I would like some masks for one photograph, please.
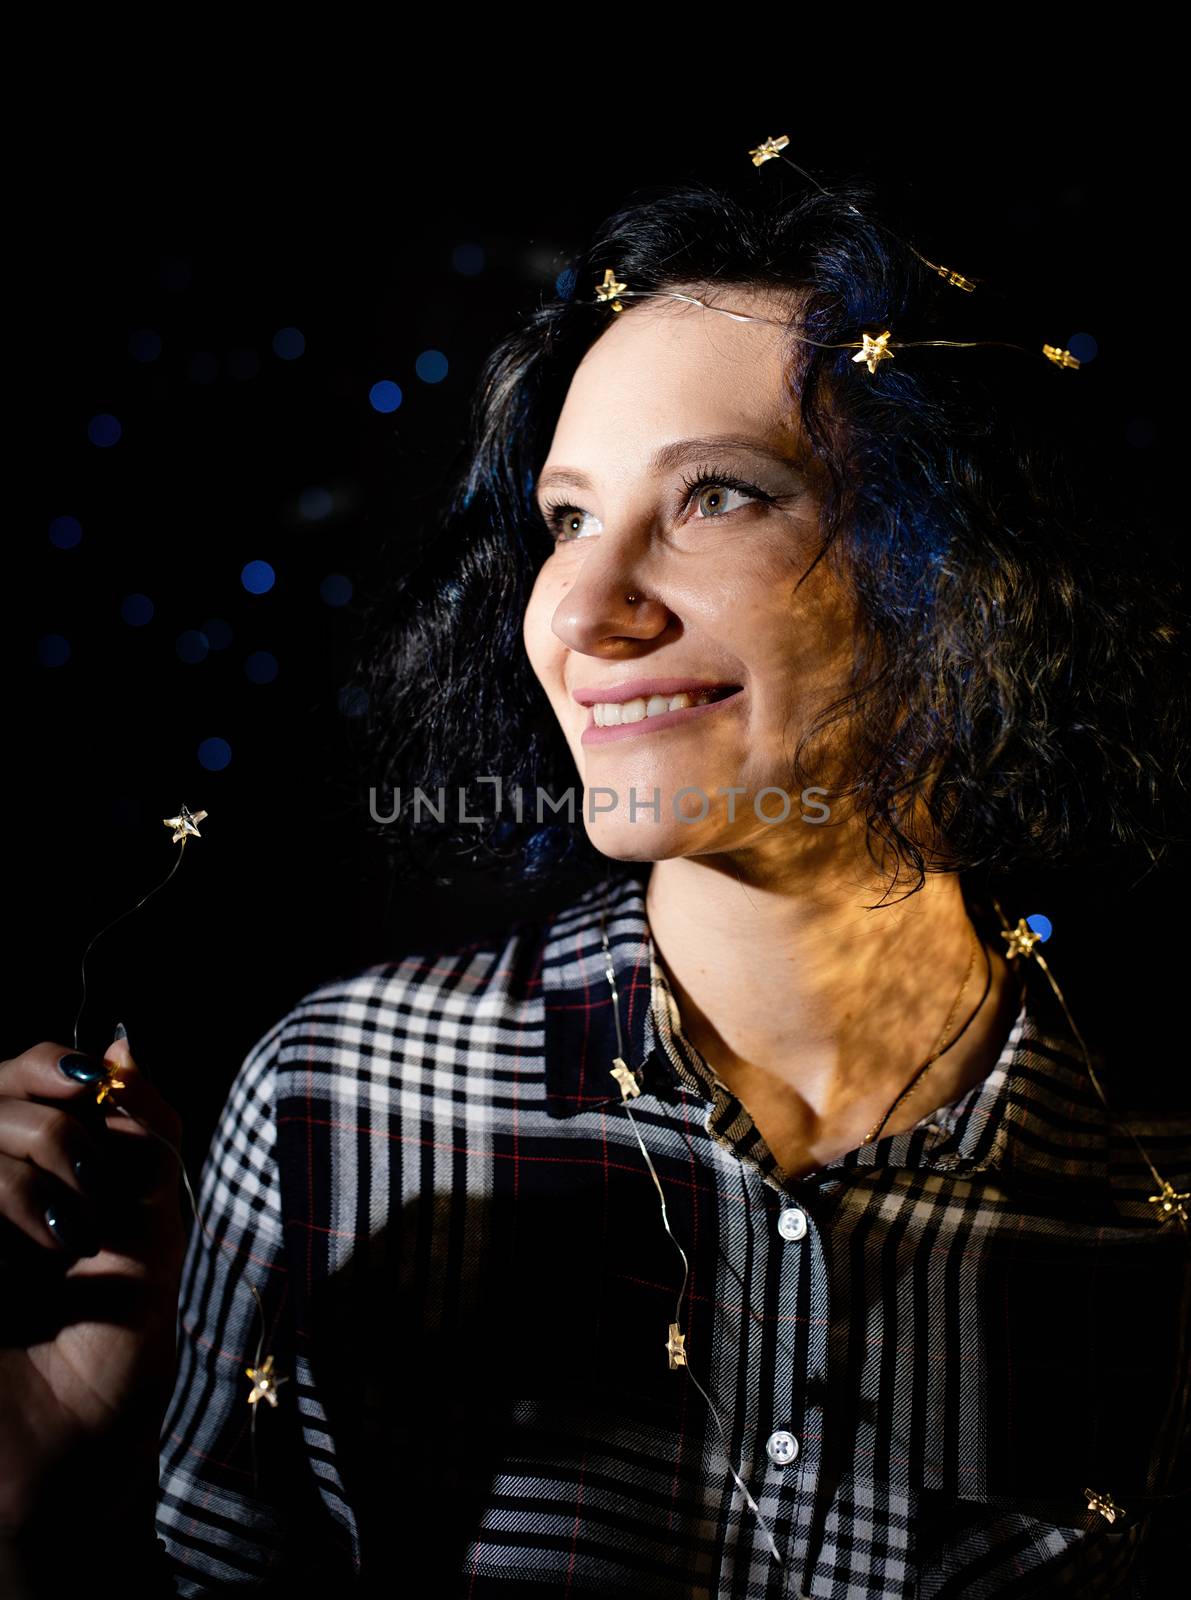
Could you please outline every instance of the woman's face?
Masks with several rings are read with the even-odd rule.
[[[820,797],[792,790],[791,752],[821,706],[845,688],[851,664],[854,616],[850,595],[825,558],[799,587],[818,549],[821,470],[806,450],[784,373],[782,328],[767,322],[740,322],[672,298],[628,303],[587,353],[573,376],[534,494],[540,511],[555,505],[557,540],[539,574],[524,616],[524,646],[573,752],[585,793],[574,797],[595,848],[614,859],[653,860],[759,847],[783,860],[804,846],[826,817]],[[766,290],[719,287],[690,292],[736,311],[777,318],[788,303]],[[720,698],[686,707],[676,694],[714,686]]]

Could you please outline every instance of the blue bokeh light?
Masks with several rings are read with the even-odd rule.
[[[66,664],[71,659],[71,648],[68,640],[60,634],[46,634],[37,641],[36,651],[39,664],[46,667],[58,667]]]
[[[322,521],[333,511],[333,498],[329,490],[322,486],[311,486],[301,491],[298,498],[298,508],[300,516],[307,521]]]
[[[302,356],[306,347],[305,337],[297,327],[287,326],[278,330],[274,336],[272,345],[275,355],[284,360],[295,360]]]
[[[275,581],[275,573],[273,567],[265,560],[252,560],[244,566],[241,573],[241,583],[248,592],[255,594],[265,593],[273,588]]]
[[[128,348],[130,356],[139,363],[151,363],[160,357],[162,346],[162,340],[156,332],[148,329],[140,329],[129,337]]]
[[[448,363],[446,355],[437,350],[426,350],[419,355],[415,363],[416,374],[422,381],[432,384],[436,384],[444,380],[448,372]]]
[[[155,609],[153,602],[147,595],[137,592],[125,596],[121,604],[120,613],[123,621],[131,626],[138,627],[146,625],[154,617]]]
[[[110,448],[118,442],[122,435],[122,425],[116,417],[109,413],[99,413],[92,417],[87,426],[87,434],[91,443],[101,448]]]
[[[1039,935],[1041,942],[1047,942],[1053,930],[1050,920],[1044,914],[1033,914],[1025,919],[1028,927]]]
[[[206,620],[202,625],[201,631],[205,636],[211,650],[216,651],[224,650],[231,645],[233,637],[233,631],[230,625],[222,618],[213,617]]]
[[[560,272],[556,278],[555,287],[557,295],[564,300],[569,300],[573,295],[577,279],[576,270],[572,267],[567,267]]]
[[[229,765],[232,758],[231,746],[227,741],[219,737],[211,737],[202,741],[197,748],[197,758],[201,766],[206,770],[212,772],[222,771]]]
[[[191,382],[205,385],[215,382],[218,376],[219,364],[216,355],[209,351],[196,351],[191,354],[187,366],[187,376]]]
[[[1084,332],[1078,332],[1071,335],[1067,343],[1067,347],[1072,355],[1083,364],[1089,363],[1097,357],[1099,347],[1098,343],[1092,335]]]
[[[82,527],[78,519],[69,515],[62,515],[52,519],[49,525],[49,537],[52,544],[59,549],[71,549],[77,547],[82,538]]]
[[[362,716],[367,712],[369,701],[368,692],[358,685],[346,685],[340,689],[338,697],[338,708],[345,717],[354,718]]]
[[[369,401],[375,411],[385,414],[393,412],[401,405],[403,397],[401,389],[396,383],[389,380],[380,380],[372,386],[369,392]]]
[[[468,242],[456,246],[452,253],[452,265],[455,271],[465,276],[476,276],[484,270],[486,257],[484,249],[476,243]]]
[[[209,651],[209,643],[204,633],[194,629],[187,629],[178,635],[175,646],[178,657],[187,664],[197,664],[206,659]]]
[[[279,669],[277,659],[268,651],[255,651],[247,657],[245,663],[245,672],[250,681],[257,684],[265,684],[273,682],[277,677]]]
[[[340,573],[331,573],[324,578],[320,586],[320,596],[326,604],[333,607],[343,607],[351,601],[354,591],[354,585],[349,577]]]

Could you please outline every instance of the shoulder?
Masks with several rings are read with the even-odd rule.
[[[1119,1225],[1132,1237],[1155,1236],[1154,1223],[1162,1221],[1162,1184],[1168,1183],[1176,1196],[1191,1192],[1191,1107],[1175,1098],[1157,1106],[1139,1091],[1141,1075],[1107,1054],[1094,1040],[1085,1037],[1045,985],[1031,985],[1023,1017],[1005,1049],[1011,1070],[1006,1088],[1007,1169],[1027,1184],[1044,1185],[1064,1207],[1085,1203],[1102,1223]],[[1167,1228],[1158,1230],[1164,1241],[1180,1234],[1176,1218],[1166,1211]]]
[[[446,945],[420,946],[394,960],[374,963],[329,977],[303,995],[256,1048],[270,1050],[279,1077],[306,1070],[349,1068],[354,1061],[381,1056],[394,1063],[476,1040],[489,1042],[502,1027],[514,1029],[528,1024],[540,991],[541,964],[551,919],[518,920],[485,937]]]

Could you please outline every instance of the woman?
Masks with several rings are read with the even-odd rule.
[[[63,1299],[105,1287],[115,1299],[31,1334],[11,1412],[24,1443],[4,1497],[20,1554],[52,1569],[47,1508],[106,1470],[113,1492],[82,1497],[107,1550],[150,1571],[154,1517],[162,1592],[320,1589],[338,1578],[384,1593],[741,1596],[1140,1594],[1165,1554],[1189,1463],[1175,1452],[1187,1254],[1178,1218],[1157,1221],[1151,1170],[1099,1098],[1072,1026],[1031,957],[1035,930],[1001,926],[996,889],[1011,868],[1154,839],[1161,721],[1179,711],[1168,603],[1077,509],[1044,438],[1067,375],[1003,350],[917,348],[869,371],[851,358],[864,330],[907,328],[907,339],[1014,339],[1011,323],[969,331],[969,302],[874,217],[860,188],[775,201],[684,185],[639,199],[602,225],[571,284],[493,352],[478,389],[469,450],[430,552],[380,616],[367,662],[375,757],[393,787],[424,789],[382,832],[427,867],[466,848],[509,863],[509,882],[563,884],[563,904],[465,946],[425,949],[325,982],[275,1024],[243,1061],[212,1144],[184,1263],[165,1168],[142,1174],[141,1224],[70,1266]],[[48,1183],[80,1191],[72,1160],[95,1154],[70,1115],[89,1094],[46,1042],[0,1067],[4,1216],[45,1254],[62,1248],[43,1216]],[[1176,1193],[1189,1187],[1191,1123],[1131,1121]],[[130,1110],[176,1143],[177,1125],[122,1043],[110,1050]],[[144,1130],[109,1115],[108,1142],[148,1158]],[[613,264],[622,309],[584,293]],[[169,1309],[181,1291],[173,1396]]]

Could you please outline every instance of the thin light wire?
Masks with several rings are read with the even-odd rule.
[[[1159,1189],[1164,1188],[1164,1181],[1131,1127],[1115,1116],[1094,1069],[1091,1054],[1069,1010],[1061,990],[1040,950],[1035,946],[1029,953],[1029,959],[1034,960],[1044,974],[1062,1009],[1065,1017],[1079,1045],[1089,1077],[1114,1126],[1128,1133]],[[994,896],[992,902],[1005,932],[1011,931],[1000,905]],[[1188,1225],[1181,1212],[1176,1211],[1175,1216],[1184,1234],[1191,1240]]]
[[[98,939],[123,919],[141,906],[168,883],[180,865],[186,842],[187,835],[180,840],[181,847],[171,868],[164,879],[137,902],[116,917],[92,937],[82,954],[81,963],[82,996],[74,1024],[73,1040],[75,1051],[79,1049],[79,1034],[81,1018],[86,1001],[86,957]]]
[[[767,1522],[743,1478],[733,1463],[731,1443],[717,1406],[692,1369],[688,1352],[684,1351],[686,1372],[709,1407],[721,1439],[730,1473],[763,1532],[773,1556],[779,1565],[784,1565],[783,1558]],[[658,1193],[663,1224],[683,1263],[683,1281],[678,1293],[674,1323],[682,1330],[682,1305],[689,1281],[689,1262],[685,1251],[670,1226],[664,1191],[622,1086],[622,1105],[628,1116],[638,1144]],[[624,1044],[619,1012],[619,1000],[614,968],[607,936],[605,913],[607,883],[605,879],[604,899],[601,904],[601,928],[605,958],[605,970],[612,994],[619,1058],[624,1061]]]
[[[1151,1463],[1156,1460],[1168,1437],[1173,1441],[1185,1436],[1188,1411],[1191,1406],[1191,1272],[1185,1275],[1179,1315],[1175,1369],[1176,1381],[1167,1409],[1167,1414],[1154,1441]],[[1036,944],[1028,953],[1044,974],[1080,1047],[1086,1070],[1112,1124],[1128,1133],[1161,1193],[1167,1187],[1132,1128],[1115,1116],[1094,1069],[1091,1054],[1071,1014],[1061,989]],[[1164,1495],[1132,1496],[1133,1501],[1148,1504],[1188,1498],[1184,1492]],[[1181,1210],[1175,1210],[1175,1217],[1182,1230],[1189,1260],[1191,1258],[1191,1233]],[[1010,932],[1011,928],[995,895],[989,897],[1005,932]],[[1173,1455],[1167,1465],[1166,1478],[1168,1482],[1175,1465]]]
[[[176,1159],[193,1216],[204,1237],[213,1245],[235,1255],[236,1251],[224,1242],[215,1239],[203,1221],[182,1152],[168,1139],[118,1102],[113,1093],[110,1097],[114,1108],[122,1115],[135,1123],[165,1147]],[[160,883],[97,932],[86,945],[81,958],[82,995],[74,1026],[74,1048],[78,1050],[80,1024],[87,997],[86,964],[88,955],[99,938],[140,907],[170,881],[179,868],[189,834],[183,833],[177,855],[169,871]],[[259,1323],[259,1332],[253,1370],[260,1369],[266,1334],[266,1321],[264,1307],[257,1287],[251,1280],[243,1279],[244,1285],[254,1297]],[[253,1490],[257,1491],[259,1484],[256,1437],[257,1404],[251,1407],[250,1438]]]
[[[925,265],[937,274],[954,281],[950,269],[946,269],[931,261],[916,248],[909,240],[879,218],[873,216],[868,220],[891,237],[896,239],[908,249]],[[784,148],[774,152],[777,156],[828,198],[835,198],[822,184],[784,152]],[[958,274],[963,281],[955,286],[973,290],[980,280],[971,281],[964,275]],[[852,202],[845,201],[848,210],[863,220],[862,214]]]
[[[239,1254],[224,1241],[215,1239],[203,1221],[182,1153],[171,1141],[116,1101],[113,1095],[113,1104],[122,1115],[134,1122],[166,1148],[176,1159],[194,1218],[204,1237],[214,1246],[234,1255]],[[255,1300],[259,1323],[259,1331],[253,1370],[260,1370],[266,1332],[266,1319],[262,1300],[256,1285],[249,1279],[240,1279]],[[257,1492],[259,1485],[255,1432],[258,1404],[251,1407],[250,1433],[253,1491]]]
[[[841,349],[860,350],[864,348],[863,341],[823,342],[792,332],[788,323],[780,319],[737,313],[725,308],[711,305],[696,297],[676,291],[625,290],[617,292],[616,299],[647,298],[672,298],[699,306],[705,310],[724,315],[737,322],[758,322],[783,327],[794,341],[825,349]],[[926,347],[952,347],[957,348],[998,347],[1017,350],[1033,356],[1038,354],[1037,350],[1016,342],[1000,340],[979,340],[965,341],[938,339],[922,340],[898,340],[890,344],[890,351]],[[593,304],[602,305],[609,302],[598,300]]]

